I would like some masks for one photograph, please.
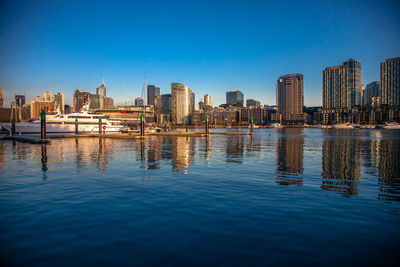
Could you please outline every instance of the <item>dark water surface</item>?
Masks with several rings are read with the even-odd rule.
[[[0,140],[0,256],[2,264],[36,265],[157,264],[187,265],[192,264],[258,265],[273,264],[395,264],[399,261],[400,232],[400,131],[376,130],[261,129],[253,136],[167,137],[146,137],[145,141],[88,138],[55,139],[48,145],[34,145]]]

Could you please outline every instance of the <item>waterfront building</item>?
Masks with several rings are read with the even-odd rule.
[[[375,81],[366,85],[366,86],[363,92],[363,106],[370,106],[372,101],[372,97],[379,97],[380,95],[380,83],[379,81]]]
[[[100,97],[99,95],[83,91],[83,90],[78,89],[74,92],[73,99],[74,112],[80,112],[83,106],[89,101],[90,101],[89,109],[99,109],[100,107]]]
[[[68,114],[72,113],[72,109],[70,105],[66,104],[64,106],[64,114]]]
[[[246,102],[246,107],[250,107],[257,108],[261,106],[260,102],[254,99],[247,99]]]
[[[156,122],[159,123],[164,123],[166,119],[167,122],[170,121],[171,107],[171,94],[162,94],[164,95],[159,95],[155,96],[154,101],[154,108],[156,115]]]
[[[211,95],[207,94],[205,95],[204,96],[204,106],[211,106]]]
[[[106,95],[106,86],[104,82],[104,79],[102,85],[100,85],[100,86],[96,88],[96,95],[99,95],[99,108],[102,109],[106,107],[104,107]]]
[[[53,96],[49,87],[49,91],[44,93],[43,94],[43,101],[49,101],[47,102],[53,101]]]
[[[55,102],[53,101],[47,101],[39,100],[35,99],[37,100],[32,101],[30,107],[30,117],[34,119],[38,119],[40,116],[40,114],[41,110],[45,110],[47,112],[54,112],[56,109]]]
[[[380,65],[380,71],[381,93],[381,98],[382,104],[388,105],[391,107],[400,107],[400,57],[396,57],[398,58],[387,59],[382,63]]]
[[[0,108],[4,108],[4,95],[2,91],[1,92],[2,87],[0,84]]]
[[[15,95],[15,106],[21,108],[22,108],[25,103],[25,95]]]
[[[184,123],[188,120],[190,120],[192,113],[193,115],[195,105],[194,94],[190,89],[190,88],[182,84],[178,83],[171,83],[171,119],[173,123]]]
[[[204,109],[205,106],[203,100],[200,100],[199,104],[198,102],[199,109],[202,109],[200,110]]]
[[[323,71],[323,109],[351,109],[352,107],[361,105],[362,86],[361,73],[361,64],[358,60],[350,59],[347,61],[343,62],[343,64],[338,66],[328,67]]]
[[[144,102],[143,98],[139,97],[138,96],[135,100],[135,106],[144,106]]]
[[[242,92],[237,90],[232,90],[234,91],[230,91],[226,92],[226,103],[227,105],[231,105],[241,107],[243,107],[244,97],[244,96]]]
[[[60,93],[58,93],[54,96],[54,100],[56,108],[57,110],[57,107],[60,111],[60,112],[64,114],[65,113],[64,102],[64,94],[63,94],[59,92]]]
[[[153,105],[154,107],[154,100],[156,96],[160,95],[160,88],[154,85],[148,85],[147,88],[147,105]]]
[[[279,77],[277,84],[277,97],[278,113],[281,118],[284,124],[295,124],[304,123],[305,119],[305,115],[303,112],[303,74],[289,74]]]
[[[256,107],[258,108],[252,107],[250,108],[248,107],[244,108],[240,108],[238,112],[238,122],[241,124],[247,124],[251,123],[251,117],[253,117],[253,123],[256,124],[267,124],[268,118],[268,112],[267,108]]]
[[[113,109],[114,107],[114,102],[113,98],[109,97],[104,97],[103,100],[103,109]]]

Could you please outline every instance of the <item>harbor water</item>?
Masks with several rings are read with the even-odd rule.
[[[59,266],[107,264],[118,265],[206,265],[264,265],[268,264],[333,265],[397,264],[399,259],[400,229],[400,130],[362,130],[298,129],[256,129],[254,136],[236,135],[211,135],[207,137],[184,137],[148,136],[143,140],[126,140],[102,138],[53,138],[49,144],[31,144],[0,140],[0,258],[2,265],[26,265]]]

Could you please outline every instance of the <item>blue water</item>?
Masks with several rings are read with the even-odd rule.
[[[159,264],[180,265],[196,264],[221,265],[312,264],[335,265],[396,264],[399,258],[400,230],[400,131],[376,130],[265,129],[257,129],[255,136],[165,137],[146,137],[146,141],[86,138],[53,139],[49,145],[36,145],[0,140],[0,257],[2,265],[40,265],[44,266],[67,265],[95,265],[99,264],[126,265],[138,264],[151,265]]]

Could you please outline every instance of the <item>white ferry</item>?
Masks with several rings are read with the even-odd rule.
[[[89,104],[87,104],[83,107],[83,111],[69,114],[46,115],[46,129],[47,133],[75,133],[75,123],[77,119],[78,125],[78,132],[83,133],[99,133],[99,118],[102,118],[102,131],[107,133],[112,132],[119,132],[124,128],[119,121],[114,121],[106,119],[103,114],[94,114],[88,113]],[[28,122],[20,122],[15,124],[16,133],[41,133],[41,124],[40,120],[32,120]],[[11,123],[0,123],[1,126],[8,131],[11,131],[12,125]]]

